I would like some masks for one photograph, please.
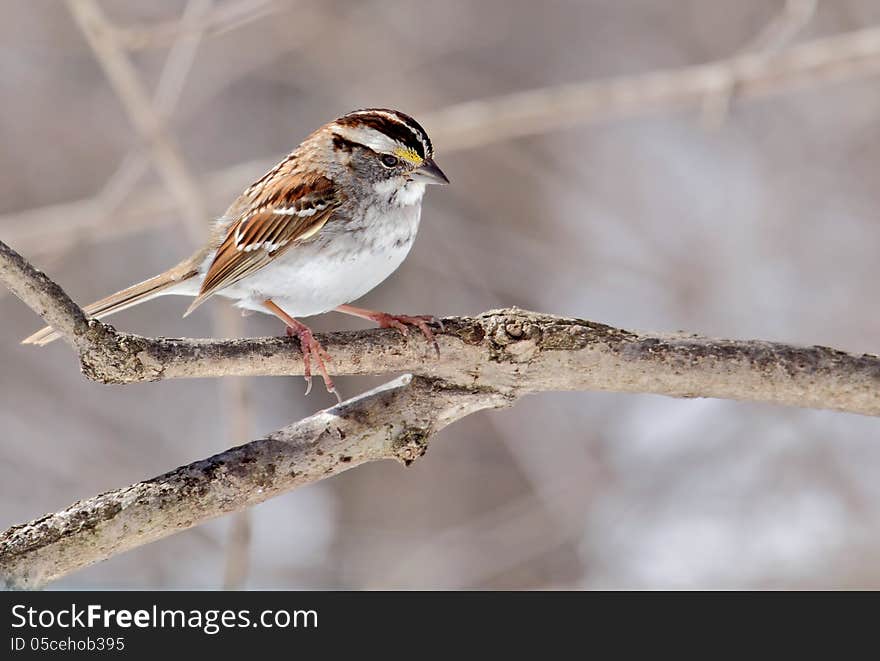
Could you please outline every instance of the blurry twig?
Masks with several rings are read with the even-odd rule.
[[[127,204],[111,215],[103,216],[95,213],[94,198],[90,198],[28,210],[0,217],[0,224],[3,228],[3,237],[11,243],[26,246],[28,251],[39,255],[61,253],[73,243],[100,243],[151,227],[163,227],[179,221],[176,202],[162,186],[152,186],[133,191]],[[202,186],[207,200],[213,205],[225,207],[242,187],[242,182],[252,179],[256,171],[263,167],[264,161],[246,162],[209,175]],[[230,196],[231,189],[238,191]],[[272,165],[265,161],[266,168]]]
[[[180,33],[170,49],[153,97],[153,108],[160,118],[167,120],[171,115],[181,96],[186,78],[194,62],[196,53],[203,33],[199,26],[203,25],[203,18],[212,8],[214,0],[191,0],[187,5],[180,21],[180,25],[190,28]],[[106,217],[116,212],[149,169],[149,160],[143,149],[143,145],[137,145],[125,156],[119,168],[108,180],[103,188],[96,196],[94,200],[98,212]]]
[[[441,151],[471,148],[502,140],[564,128],[582,123],[651,113],[671,109],[699,106],[707,94],[726,89],[733,81],[739,99],[772,95],[810,86],[880,74],[880,28],[875,27],[796,45],[777,53],[746,54],[706,64],[627,77],[563,85],[520,92],[493,98],[462,103],[445,109],[426,117],[424,122]]]
[[[742,50],[741,54],[767,54],[779,51],[790,43],[812,19],[817,9],[818,0],[786,0],[783,8],[779,15],[769,22],[754,40]],[[705,96],[702,109],[702,124],[709,129],[717,129],[723,124],[729,113],[736,90],[736,80],[732,75],[729,83],[725,88]]]
[[[202,20],[212,9],[215,0],[189,0],[179,23],[185,30],[179,34],[170,49],[154,94],[153,109],[162,118],[167,119],[181,96],[186,80],[194,62],[203,34]]]
[[[606,80],[583,82],[526,91],[454,105],[422,117],[441,153],[470,149],[505,140],[564,128],[575,125],[678,108],[699,108],[708,95],[725,91],[734,83],[738,99],[766,96],[805,87],[880,74],[880,28],[870,28],[796,45],[777,53],[748,54],[703,65]],[[167,192],[155,187],[139,192],[124,209],[114,213],[112,227],[107,226],[106,218],[95,217],[91,200],[79,201],[0,216],[5,237],[29,252],[60,250],[75,240],[95,241],[169,222],[168,211],[174,208]],[[203,183],[210,199],[222,205],[234,198],[245,184],[278,160],[278,154],[262,159],[242,163],[209,174]]]
[[[252,538],[252,529],[250,511],[246,510],[235,513],[231,519],[226,545],[226,551],[223,583],[223,590],[236,590],[242,588],[247,578],[250,560],[250,549]]]
[[[557,480],[544,488],[540,498],[534,492],[509,500],[497,507],[465,521],[430,533],[399,556],[388,559],[387,568],[376,575],[365,577],[365,589],[380,589],[386,585],[394,589],[423,589],[428,586],[443,585],[451,589],[480,589],[482,582],[583,536],[583,520],[577,526],[549,519],[541,497],[558,501],[566,500],[579,506],[588,501],[582,492],[584,477],[574,472],[561,483]],[[503,539],[505,554],[467,553],[475,548],[484,549],[499,545]],[[455,558],[467,558],[467,562],[456,562]]]
[[[779,15],[769,22],[750,44],[745,48],[745,52],[753,51],[758,52],[773,52],[778,51],[787,46],[803,29],[814,17],[818,6],[818,0],[785,0],[783,8]]]
[[[122,46],[130,50],[136,50],[167,47],[182,35],[192,32],[204,33],[208,36],[217,36],[278,12],[281,8],[279,0],[232,0],[213,10],[196,23],[190,23],[174,20],[147,26],[113,26],[113,34]]]
[[[164,125],[179,98],[195,58],[205,25],[204,20],[213,7],[213,0],[189,0],[180,21],[181,30],[177,32],[151,103],[147,98],[146,88],[126,54],[118,44],[112,24],[104,18],[95,0],[70,0],[70,6],[127,112],[132,123],[150,147],[150,157],[159,173],[165,187],[174,199],[193,243],[198,244],[204,237],[207,221],[205,200],[176,143]],[[249,435],[250,423],[247,383],[241,379],[222,382],[220,386],[221,404],[220,409],[228,414],[226,429],[230,430],[232,440],[237,442]],[[136,154],[126,159],[106,190],[119,199],[126,194],[125,186],[133,186],[146,170],[147,160]],[[232,574],[242,579],[247,565],[249,535],[239,534],[232,537],[226,577],[228,581]],[[242,334],[240,318],[232,308],[219,308],[215,316],[215,334],[236,337]],[[236,523],[247,528],[246,513],[242,513]]]
[[[195,242],[201,241],[205,237],[207,211],[203,208],[197,184],[189,172],[177,147],[167,134],[164,125],[126,52],[117,42],[108,23],[96,0],[68,0],[68,5],[122,103],[132,123],[147,143],[163,183],[182,211],[187,230]]]
[[[219,392],[223,426],[230,445],[241,442],[250,437],[252,426],[252,409],[250,380],[246,378],[221,379]],[[247,577],[250,564],[251,524],[251,516],[249,511],[240,511],[232,518],[227,535],[226,551],[223,584],[223,589],[238,589],[242,587]],[[214,315],[214,328],[221,337],[241,337],[244,333],[241,314],[232,306],[219,306]]]

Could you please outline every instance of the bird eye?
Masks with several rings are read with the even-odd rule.
[[[396,166],[399,162],[399,160],[396,156],[388,154],[384,154],[381,158],[383,165],[390,168]]]

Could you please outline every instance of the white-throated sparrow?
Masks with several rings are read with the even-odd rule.
[[[86,313],[99,319],[162,295],[182,295],[195,297],[184,317],[214,294],[234,299],[237,307],[277,315],[287,326],[288,335],[298,335],[304,358],[306,379],[310,383],[312,360],[317,364],[329,392],[336,392],[323,361],[330,358],[305,325],[295,319],[334,310],[375,321],[382,327],[393,327],[406,334],[408,325],[417,326],[436,349],[429,316],[392,315],[346,305],[376,287],[398,268],[412,247],[419,223],[425,184],[445,184],[449,181],[434,162],[432,144],[424,129],[411,117],[393,109],[363,109],[346,114],[313,132],[289,155],[245,190],[216,223],[206,245],[171,269],[85,307]],[[26,338],[23,343],[45,345],[59,336],[49,326]]]

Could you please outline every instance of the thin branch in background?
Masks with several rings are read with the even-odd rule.
[[[702,65],[639,75],[541,88],[458,104],[425,115],[422,121],[443,153],[465,150],[528,135],[563,129],[574,125],[650,114],[667,110],[700,107],[707,96],[727,89],[733,80],[739,100],[762,97],[802,88],[874,76],[880,73],[880,28],[870,28],[795,45],[778,53],[749,54]],[[139,192],[125,208],[112,216],[112,226],[108,226],[107,218],[96,217],[90,199],[24,211],[0,216],[5,238],[33,254],[65,249],[73,241],[99,241],[172,221],[173,202],[165,191],[152,187]],[[277,161],[280,154],[239,164],[207,174],[202,183],[208,199],[223,205],[240,192],[242,185]]]
[[[205,239],[207,211],[203,206],[197,184],[189,172],[180,151],[170,138],[143,85],[128,55],[115,39],[107,21],[96,0],[67,0],[70,10],[90,45],[134,126],[146,142],[164,184],[182,211],[187,230],[194,242],[199,242]]]
[[[95,0],[76,0],[72,7],[98,58],[128,113],[130,121],[148,143],[154,135],[160,149],[151,149],[150,156],[168,191],[175,199],[182,217],[195,245],[203,240],[207,223],[206,204],[193,175],[180,155],[180,148],[168,130],[166,124],[179,98],[196,57],[205,26],[204,20],[213,7],[213,0],[189,0],[180,21],[181,28],[171,48],[151,104],[140,107],[146,88],[127,56],[115,42],[113,25],[102,16]],[[220,409],[228,414],[224,427],[230,433],[230,442],[238,442],[250,434],[250,421],[248,385],[244,379],[222,381],[219,386]],[[232,535],[226,574],[227,580],[244,580],[250,535],[240,531]],[[231,307],[217,308],[214,320],[216,336],[239,337],[243,332],[240,316]],[[123,181],[134,184],[142,168],[136,154],[122,169]],[[237,520],[238,527],[248,531],[249,522]],[[117,195],[125,191],[119,186],[114,186],[113,191]],[[239,519],[248,517],[248,513],[241,513]],[[182,186],[174,186],[180,177]]]
[[[567,544],[576,544],[582,538],[585,512],[598,494],[608,487],[610,477],[596,453],[598,449],[591,439],[603,438],[607,423],[618,418],[618,412],[611,410],[608,419],[586,433],[564,415],[556,416],[552,438],[577,439],[587,454],[573,457],[562,448],[550,453],[544,443],[516,442],[509,431],[516,427],[522,438],[548,436],[546,428],[533,429],[512,423],[507,431],[499,427],[500,418],[491,415],[484,423],[495,430],[493,436],[505,445],[527,485],[527,492],[466,520],[428,532],[414,544],[407,544],[399,556],[404,559],[392,561],[363,579],[367,590],[387,586],[395,588],[418,589],[433,585],[443,585],[450,589],[478,589],[506,571],[530,562]],[[474,549],[498,548],[496,553],[474,553]],[[454,562],[457,557],[468,558],[467,564]]]
[[[818,0],[785,0],[784,7],[777,17],[771,20],[750,44],[743,48],[740,54],[767,54],[777,52],[788,46],[809,23],[814,16],[818,5]],[[703,103],[701,122],[706,129],[716,130],[722,126],[728,117],[736,90],[736,81],[732,77],[729,85],[719,91],[707,95]]]
[[[571,127],[578,124],[699,106],[707,94],[726,89],[733,82],[741,99],[767,96],[818,85],[877,75],[880,71],[880,28],[875,27],[816,40],[793,46],[778,53],[742,55],[706,64],[633,76],[548,87],[454,105],[426,117],[424,123],[435,140],[444,150],[472,148],[508,139]]]
[[[172,20],[151,25],[133,26],[113,26],[114,37],[128,50],[141,50],[167,47],[182,35],[192,32],[198,32],[208,37],[218,36],[279,12],[282,8],[280,0],[233,0],[224,3],[205,16],[200,21],[187,24],[176,20]]]
[[[785,0],[783,8],[778,16],[767,24],[764,28],[746,48],[745,51],[762,52],[766,53],[777,52],[788,46],[814,18],[818,8],[818,0]]]
[[[95,214],[94,197],[27,210],[0,216],[4,239],[13,244],[25,246],[35,254],[45,255],[64,252],[73,244],[100,243],[151,228],[164,228],[180,221],[175,200],[162,186],[150,185],[133,191],[127,203],[114,214],[107,216]],[[218,206],[228,203],[242,189],[242,182],[250,180],[261,167],[272,165],[267,161],[251,161],[210,174],[202,182],[206,198]]]
[[[190,0],[185,9],[179,23],[187,29],[178,33],[178,37],[171,46],[159,78],[153,98],[153,107],[158,115],[167,121],[171,116],[180,99],[187,78],[195,61],[195,57],[203,35],[204,17],[212,10],[214,0]],[[142,145],[137,145],[126,155],[117,171],[111,176],[95,198],[96,212],[108,217],[117,211],[149,169],[150,160],[144,152]]]
[[[165,66],[156,87],[153,103],[154,111],[167,121],[178,102],[195,59],[204,34],[203,19],[213,8],[215,0],[189,0],[180,19],[181,31],[169,50]]]
[[[571,524],[557,525],[552,519],[549,523],[541,499],[531,492],[507,501],[498,507],[462,522],[427,534],[424,539],[396,558],[390,558],[384,570],[379,570],[375,576],[365,577],[365,589],[380,589],[387,586],[398,589],[420,589],[427,585],[443,585],[448,589],[476,589],[493,577],[580,537],[584,532]],[[543,497],[558,500],[566,499],[580,503],[582,476],[572,475],[561,483],[557,482],[543,488]],[[479,554],[476,559],[465,553],[462,549],[492,547],[492,540],[505,540],[506,552],[502,558],[497,554]],[[467,565],[455,562],[455,557],[468,557]]]
[[[247,377],[220,380],[219,385],[220,408],[222,412],[221,421],[226,433],[228,445],[232,445],[250,437],[252,433],[252,384]],[[231,520],[227,535],[223,585],[223,589],[240,589],[247,579],[250,565],[251,533],[251,514],[248,509],[237,513]],[[241,337],[244,331],[240,313],[231,306],[218,306],[214,319],[214,327],[221,337]]]
[[[230,523],[226,541],[226,550],[222,588],[226,590],[239,590],[245,585],[249,573],[250,563],[250,552],[252,541],[252,525],[250,509],[233,514],[230,518]]]

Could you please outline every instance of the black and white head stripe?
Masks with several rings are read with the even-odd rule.
[[[397,110],[383,109],[363,109],[351,112],[336,120],[334,130],[342,138],[368,147],[380,153],[394,153],[401,149],[415,154],[420,159],[432,158],[433,152],[432,144],[422,126],[411,117]]]

